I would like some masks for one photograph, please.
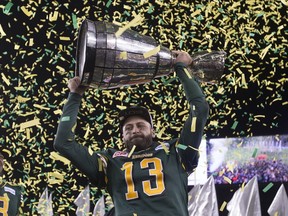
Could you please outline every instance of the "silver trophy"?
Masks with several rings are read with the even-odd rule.
[[[150,82],[155,78],[168,75],[174,71],[173,64],[175,57],[169,49],[160,45],[160,51],[153,55],[145,58],[143,54],[155,49],[158,45],[154,39],[148,36],[142,35],[132,30],[128,29],[117,38],[115,34],[120,27],[110,22],[96,21],[94,22],[86,19],[81,24],[77,41],[76,66],[76,70],[75,75],[80,77],[82,86],[89,86],[93,88],[111,89],[129,85],[140,84]],[[193,63],[189,67],[189,71],[202,82],[215,83],[220,79],[224,70],[224,63],[226,55],[225,51],[213,51],[211,52],[198,52],[192,55]]]

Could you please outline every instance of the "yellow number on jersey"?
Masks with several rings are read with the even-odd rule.
[[[155,176],[156,182],[156,187],[154,188],[151,187],[151,183],[149,180],[145,181],[142,182],[143,188],[144,193],[148,195],[149,196],[160,195],[165,189],[164,180],[164,176],[162,171],[163,169],[161,161],[159,158],[146,158],[141,161],[140,165],[142,169],[147,168],[148,168],[150,163],[152,163],[154,167],[153,169],[149,169],[149,175],[151,176]]]
[[[5,192],[4,196],[0,196],[0,203],[3,203],[1,204],[0,205],[0,215],[7,216],[8,216],[9,200],[9,198]]]
[[[152,189],[151,183],[149,180],[145,181],[142,182],[143,188],[143,192],[149,196],[160,195],[165,189],[163,170],[163,167],[160,159],[158,158],[144,158],[140,163],[140,168],[143,169],[148,168],[150,163],[151,164],[152,164],[154,168],[149,169],[149,175],[151,176],[155,176],[156,183],[156,187]],[[133,163],[131,162],[127,162],[123,164],[122,169],[125,170],[125,179],[127,186],[127,188],[126,199],[129,200],[138,198],[138,193],[139,192],[135,191],[135,187],[132,174]]]
[[[135,186],[133,181],[132,174],[133,163],[131,162],[125,162],[122,167],[125,171],[125,179],[127,187],[127,193],[125,194],[126,196],[126,200],[129,200],[138,198],[138,193],[139,192],[135,191]]]

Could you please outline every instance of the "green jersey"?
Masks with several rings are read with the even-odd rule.
[[[187,173],[182,164],[175,147],[175,143],[162,143],[160,144],[155,142],[149,149],[132,154],[130,157],[128,152],[111,149],[97,153],[102,159],[107,179],[106,186],[109,193],[113,199],[115,208],[117,215],[151,215],[152,212],[155,215],[187,215]]]
[[[18,214],[19,213],[19,209],[21,205],[21,187],[19,186],[13,186],[9,184],[5,184],[0,187],[0,216],[14,216]]]
[[[72,129],[76,122],[78,112],[81,100],[81,96],[74,93],[70,93],[67,102],[64,107],[63,112],[58,128],[54,145],[55,149],[70,160],[80,170],[88,177],[93,184],[99,187],[106,188],[113,200],[115,208],[115,215],[128,216],[136,215],[141,216],[155,215],[160,216],[188,216],[188,173],[192,172],[197,165],[198,161],[198,151],[196,150],[199,146],[202,138],[203,131],[207,118],[209,108],[201,89],[196,81],[187,75],[182,64],[177,63],[175,69],[183,85],[186,97],[190,105],[190,110],[188,118],[184,125],[180,137],[165,143],[154,142],[152,146],[148,149],[130,154],[129,152],[110,149],[94,152],[91,156],[86,147],[80,145],[75,141]]]

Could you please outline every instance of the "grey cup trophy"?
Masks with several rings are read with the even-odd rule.
[[[143,54],[152,50],[158,46],[157,42],[152,38],[148,36],[142,35],[132,30],[128,29],[117,38],[115,34],[120,27],[110,22],[96,21],[94,22],[86,19],[81,24],[77,41],[76,66],[75,75],[80,77],[82,86],[89,86],[93,88],[110,89],[117,88],[123,86],[146,83],[152,81],[152,79],[170,74],[173,70],[173,61],[175,57],[169,49],[160,45],[160,50],[155,55],[145,58]],[[214,51],[210,52],[198,52],[192,55],[193,62],[190,68],[192,75],[197,77],[200,81],[204,82],[215,83],[220,79],[223,73],[226,54],[224,51]]]

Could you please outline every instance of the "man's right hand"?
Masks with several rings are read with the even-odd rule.
[[[76,93],[82,96],[86,89],[90,88],[86,86],[81,86],[81,82],[80,77],[76,76],[74,77],[75,78],[69,79],[68,83],[68,87],[70,90],[70,92]]]

